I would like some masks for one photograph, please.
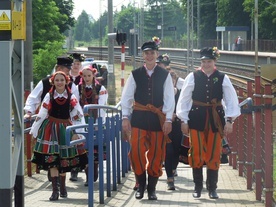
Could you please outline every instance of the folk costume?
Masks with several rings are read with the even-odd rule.
[[[182,146],[181,147],[182,138],[183,140],[183,135],[181,129],[181,120],[177,117],[175,113],[176,111],[176,106],[175,104],[174,115],[174,116],[172,120],[172,130],[170,134],[168,135],[171,141],[171,142],[167,143],[166,148],[165,166],[165,170],[167,175],[167,190],[175,190],[174,181],[174,176],[176,176],[176,170],[179,162],[179,158]],[[175,102],[176,104],[179,98],[180,92],[176,85],[179,78],[173,71],[169,71],[173,79],[175,96]]]
[[[82,108],[86,105],[91,104],[107,105],[108,94],[106,88],[102,85],[97,82],[94,77],[92,85],[86,85],[82,78],[78,86],[80,97],[80,104]],[[94,182],[97,181],[98,177],[98,146],[94,146]],[[104,123],[106,113],[104,109],[100,109],[100,113],[97,109],[93,109],[92,113],[95,123],[97,122],[97,117],[98,119],[99,115],[102,117]],[[88,186],[88,167],[86,167],[85,170],[86,175],[86,179],[85,186]],[[87,123],[88,121],[87,116],[85,116],[85,119]],[[105,153],[104,156],[104,160],[106,156],[106,154]],[[95,70],[93,73],[96,73],[96,68]]]
[[[49,81],[52,76],[48,76],[41,80],[40,80],[32,92],[29,94],[24,107],[25,113],[29,113],[32,115],[36,113],[36,111],[40,105],[44,98],[51,88],[52,87]],[[64,66],[68,68],[69,69],[71,69],[72,61],[74,61],[70,58],[68,57],[58,57],[57,60],[57,66]],[[71,92],[75,95],[78,100],[79,97],[78,90],[75,84],[71,83],[68,84],[70,85],[68,85],[71,90]]]
[[[209,197],[214,199],[218,198],[216,191],[218,178],[218,171],[220,164],[220,159],[224,126],[226,117],[230,118],[233,120],[240,115],[240,109],[238,105],[238,101],[236,92],[228,76],[215,69],[213,73],[209,75],[206,74],[202,68],[189,74],[185,79],[184,83],[177,106],[177,115],[184,123],[188,123],[190,139],[189,162],[190,165],[193,169],[193,177],[195,185],[194,197],[200,197],[203,186],[203,180],[202,167],[204,163],[206,163],[207,171],[207,188],[209,191]],[[216,51],[211,48],[205,48],[201,50],[201,59],[216,59]],[[224,100],[226,106],[225,111],[221,103],[222,99]]]
[[[30,132],[36,139],[36,143],[34,147],[34,153],[32,158],[32,162],[37,164],[39,169],[47,170],[52,167],[57,167],[60,173],[69,172],[72,168],[79,167],[83,170],[88,161],[85,149],[77,149],[76,146],[66,146],[65,133],[66,127],[74,124],[82,124],[83,114],[82,110],[75,96],[68,91],[66,91],[62,94],[58,94],[55,90],[53,93],[47,93],[43,101],[42,106],[32,127]]]
[[[165,137],[162,129],[165,119],[171,120],[174,108],[174,95],[172,79],[168,71],[156,65],[152,70],[148,70],[145,63],[145,65],[133,71],[130,75],[123,90],[121,102],[123,118],[131,115],[131,132],[129,157],[136,179],[139,183],[139,187],[135,195],[136,199],[141,199],[143,196],[146,184],[146,169],[148,176],[148,181],[147,188],[149,200],[156,200],[155,190],[158,179],[162,174],[162,163],[164,162],[167,139]],[[156,44],[153,42],[147,42],[142,45],[142,50],[156,50]],[[131,113],[133,107],[133,112]]]
[[[74,65],[77,61],[80,65],[78,66],[81,66],[81,63],[85,60],[85,56],[82,54],[77,53],[73,53],[71,54],[70,55],[72,59],[73,57],[73,63]],[[79,74],[75,76],[72,73],[72,69],[71,71],[71,75],[72,81],[73,81],[75,85],[79,85],[79,84],[81,80],[81,76]],[[75,65],[71,66],[74,67],[74,66]],[[81,69],[80,67],[79,69]]]

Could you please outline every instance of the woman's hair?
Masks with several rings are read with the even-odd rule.
[[[70,81],[70,77],[65,74],[65,73],[61,71],[56,71],[58,72],[55,72],[52,76],[49,81],[50,81],[51,85],[54,85],[54,80],[57,74],[58,75],[59,74],[64,76],[65,78],[66,84],[67,86]]]
[[[49,80],[49,81],[52,86],[49,92],[51,96],[51,93],[52,95],[55,89],[54,80],[56,76],[56,75],[60,74],[58,75],[63,75],[65,78],[66,83],[65,88],[66,89],[68,94],[71,94],[71,90],[68,85],[70,82],[71,81],[69,76],[65,74],[65,73],[61,71],[56,71],[58,72],[55,72]]]
[[[83,72],[84,70],[88,70],[92,72],[94,76],[97,72],[97,69],[90,66],[87,66],[85,67],[78,73],[82,76],[83,76]],[[95,76],[92,81],[92,85],[98,84],[100,83],[96,80]],[[80,83],[78,84],[82,85],[84,82],[83,77],[81,77]]]

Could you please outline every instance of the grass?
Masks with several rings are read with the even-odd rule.
[[[120,100],[122,91],[121,82],[121,66],[120,64],[116,64],[114,65],[115,81],[116,98],[116,102],[117,104]],[[133,68],[132,66],[125,66],[124,75],[124,83],[126,83],[126,81],[130,73]]]

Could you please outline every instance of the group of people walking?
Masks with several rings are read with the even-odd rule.
[[[88,153],[83,144],[75,146],[67,146],[66,143],[65,131],[67,126],[81,124],[85,124],[85,114],[83,114],[83,107],[88,104],[97,104],[106,105],[108,96],[107,89],[96,80],[96,76],[97,70],[91,66],[81,67],[81,63],[84,59],[83,55],[75,53],[69,56],[59,57],[58,56],[54,74],[51,75],[41,80],[27,98],[24,109],[26,111],[24,118],[30,118],[36,111],[40,105],[40,108],[30,132],[36,140],[32,158],[32,162],[38,165],[38,169],[49,171],[49,179],[52,183],[52,196],[48,199],[52,201],[60,199],[59,197],[67,198],[66,181],[66,172],[71,172],[71,181],[76,181],[78,172],[84,169],[86,173],[87,179],[84,185],[88,186]],[[98,177],[98,167],[97,156],[94,156],[94,182]],[[78,133],[82,130],[78,130],[71,134],[71,140],[79,139]],[[99,113],[96,111],[92,113],[95,122],[99,114],[104,116],[104,113]],[[95,154],[97,150],[96,148],[93,153]]]
[[[215,64],[220,54],[216,47],[204,48],[200,51],[201,66],[184,79],[178,78],[175,73],[168,68],[169,59],[164,55],[158,56],[158,46],[155,41],[144,42],[141,48],[144,61],[144,65],[132,71],[123,90],[121,99],[122,111],[122,128],[124,136],[130,144],[129,158],[138,184],[136,193],[135,195],[136,199],[143,199],[145,190],[147,190],[148,200],[157,200],[156,187],[159,177],[163,174],[162,167],[164,162],[167,175],[168,190],[174,190],[174,175],[178,162],[180,152],[181,144],[185,139],[189,138],[188,162],[193,170],[193,179],[195,186],[192,196],[195,198],[201,197],[201,192],[203,188],[203,166],[206,165],[207,173],[206,185],[210,199],[215,199],[219,198],[217,193],[218,171],[221,163],[222,139],[228,134],[232,132],[233,122],[240,114],[240,109],[238,105],[238,100],[236,92],[228,76],[217,70]]]
[[[195,185],[192,197],[200,198],[203,187],[203,168],[205,164],[207,172],[206,187],[212,200],[219,198],[216,190],[221,159],[222,143],[223,138],[232,132],[234,121],[240,114],[236,92],[228,76],[217,69],[215,64],[220,54],[216,47],[203,48],[200,52],[201,66],[188,74],[185,79],[180,77],[169,67],[170,61],[168,54],[159,55],[157,41],[147,41],[141,47],[144,64],[131,72],[125,85],[121,96],[122,118],[122,134],[124,138],[130,145],[129,158],[137,181],[135,199],[142,199],[146,190],[149,200],[157,200],[156,189],[159,177],[163,174],[163,165],[167,175],[167,190],[175,190],[174,180],[180,155],[187,157],[184,163],[191,165]],[[25,118],[29,118],[41,106],[38,114],[30,132],[36,139],[32,161],[37,164],[39,169],[49,170],[52,184],[53,191],[50,200],[56,200],[60,197],[67,197],[66,184],[66,172],[72,172],[71,181],[77,180],[77,172],[83,169],[88,173],[88,166],[87,151],[81,146],[66,146],[65,141],[65,130],[68,125],[85,123],[85,115],[82,110],[83,106],[87,104],[106,104],[108,95],[105,87],[97,81],[96,76],[97,70],[91,67],[86,67],[80,70],[79,73],[73,72],[72,65],[82,65],[77,63],[82,61],[83,57],[79,54],[72,54],[70,57],[57,57],[56,72],[52,75],[40,81],[27,99],[25,107]],[[72,134],[72,140],[79,138],[77,134]],[[93,114],[95,120],[99,114],[96,110]],[[94,169],[99,168],[95,159]],[[96,170],[95,175],[94,181],[98,180]]]

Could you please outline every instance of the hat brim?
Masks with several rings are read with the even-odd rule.
[[[155,50],[157,49],[149,48],[144,48],[143,51]]]
[[[60,65],[63,66],[69,69],[70,71],[72,67],[72,66],[73,65]]]
[[[199,59],[203,60],[206,59],[211,59],[215,60],[217,58],[213,57],[207,56],[203,56]]]

